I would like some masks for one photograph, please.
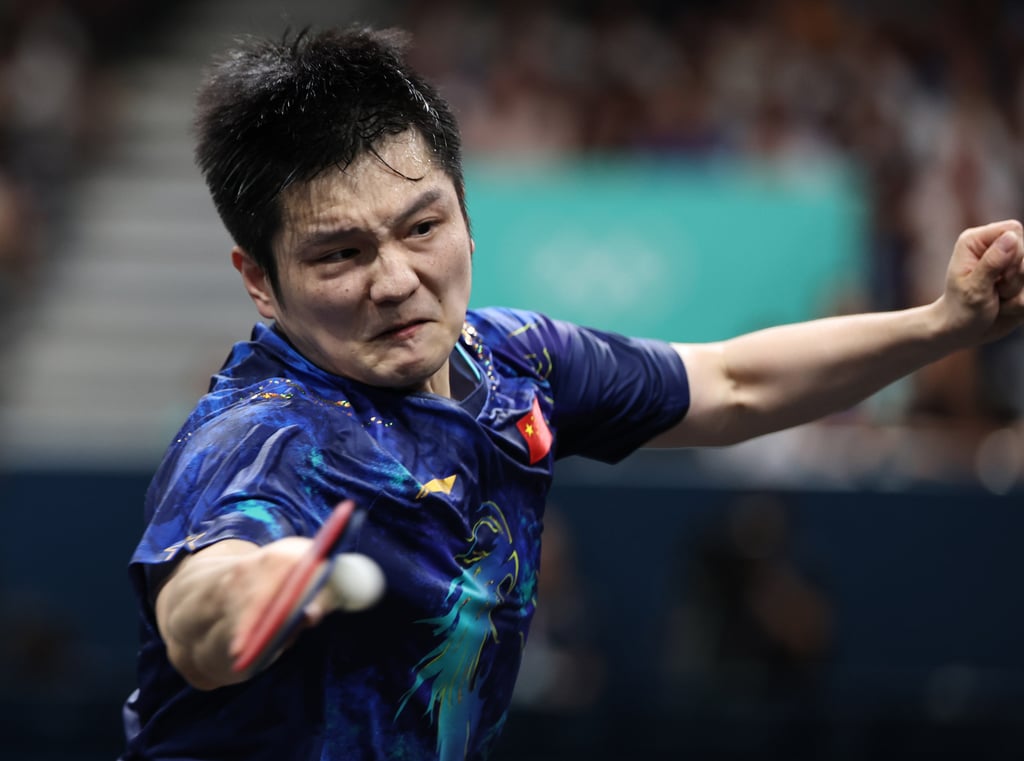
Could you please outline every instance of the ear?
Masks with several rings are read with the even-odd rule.
[[[273,291],[266,273],[246,251],[236,246],[231,253],[232,264],[241,275],[245,288],[261,316],[266,319],[276,319],[277,315],[276,301]]]
[[[475,240],[471,236],[470,241],[470,250],[471,258],[475,252]]]

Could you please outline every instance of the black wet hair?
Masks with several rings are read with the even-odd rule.
[[[463,215],[466,211],[459,129],[451,109],[435,88],[406,64],[407,37],[402,31],[353,27],[285,35],[280,41],[252,38],[242,40],[208,70],[198,93],[196,119],[196,160],[204,176],[219,214],[232,239],[265,271],[276,294],[280,296],[272,242],[282,223],[281,193],[294,184],[311,181],[329,167],[345,168],[364,154],[380,157],[377,150],[385,139],[412,129],[420,132],[440,169],[452,180]]]

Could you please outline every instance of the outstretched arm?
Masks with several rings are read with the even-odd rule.
[[[674,345],[686,365],[691,387],[691,409],[679,425],[650,442],[654,446],[726,445],[800,424],[849,407],[896,380],[956,350],[1004,336],[1024,321],[1024,231],[1018,221],[1008,220],[966,230],[957,240],[947,273],[945,291],[934,303],[901,311],[836,317],[767,329],[718,343]]]

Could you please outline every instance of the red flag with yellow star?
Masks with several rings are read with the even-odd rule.
[[[534,464],[544,457],[550,450],[552,442],[552,435],[542,414],[537,397],[535,395],[531,411],[525,415],[516,423],[516,427],[524,438],[528,447],[530,464]]]

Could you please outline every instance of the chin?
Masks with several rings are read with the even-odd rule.
[[[377,375],[377,380],[371,384],[383,387],[415,391],[428,389],[430,382],[445,366],[447,355],[439,362],[422,362],[396,368],[391,372]]]

